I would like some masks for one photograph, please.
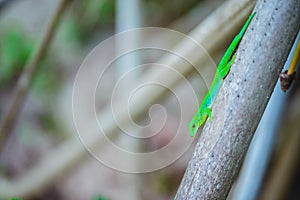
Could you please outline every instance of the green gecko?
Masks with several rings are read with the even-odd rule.
[[[236,56],[234,52],[242,38],[244,34],[255,14],[255,12],[253,12],[245,23],[238,35],[236,35],[234,39],[226,51],[217,68],[212,84],[201,105],[197,112],[192,119],[189,125],[190,133],[191,137],[195,136],[199,127],[201,127],[209,116],[210,119],[212,116],[212,112],[211,110],[213,102],[221,86],[222,81],[226,77],[230,70],[230,68],[235,59]]]

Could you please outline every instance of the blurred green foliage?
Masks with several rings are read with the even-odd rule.
[[[173,177],[169,176],[171,175],[166,174],[162,174],[158,179],[157,186],[159,191],[163,193],[171,193],[174,189],[175,188],[177,187],[177,182],[174,182]]]
[[[80,40],[81,36],[81,32],[80,32],[78,24],[76,20],[70,15],[68,15],[62,22],[59,27],[57,35],[57,38],[62,45],[65,45],[66,49],[71,49],[73,50],[80,49],[81,44],[82,44]]]
[[[36,41],[34,41],[26,35],[26,34],[20,27],[14,26],[7,27],[3,27],[4,31],[0,34],[0,89],[4,89],[13,82],[16,81],[19,76],[26,65],[27,62],[34,50]],[[38,64],[42,66],[34,78],[33,85],[33,91],[40,96],[53,92],[57,89],[58,85],[58,77],[56,71],[55,73],[56,68],[54,67],[56,62],[54,58],[49,59],[45,58]]]
[[[97,195],[97,196],[92,199],[94,200],[109,200],[109,199],[101,195]]]
[[[7,30],[2,34],[1,33],[0,46],[0,87],[1,87],[8,83],[11,79],[16,78],[15,76],[20,73],[24,66],[26,61],[28,58],[33,48],[33,43],[29,39],[24,36],[23,32],[19,29],[14,27]]]
[[[0,34],[0,95],[6,95],[16,84],[16,82],[22,71],[26,66],[28,60],[36,47],[37,42],[27,36],[26,32],[22,30],[21,26],[13,25],[4,26],[2,24]],[[55,132],[54,130],[58,127],[54,119],[53,113],[49,107],[49,102],[53,101],[54,94],[58,89],[61,83],[62,76],[59,72],[58,62],[55,57],[51,56],[43,59],[39,64],[40,68],[35,75],[33,81],[31,91],[37,98],[38,104],[45,105],[39,117],[37,116],[40,126],[48,132]],[[26,130],[28,132],[32,131],[32,127],[28,126]]]
[[[115,1],[109,0],[87,0],[85,1],[76,1],[73,5],[71,9],[71,17],[69,18],[69,22],[72,26],[73,34],[75,34],[78,40],[83,44],[91,40],[96,33],[98,37],[101,33],[113,28],[115,16]]]
[[[93,25],[94,24],[101,20],[101,23],[104,24],[111,23],[114,18],[115,14],[115,1],[109,0],[104,0],[100,1],[95,0],[91,0],[89,1],[82,1],[81,0],[83,8],[85,5],[86,20],[92,21]]]
[[[10,200],[21,200],[21,199],[17,197],[12,197],[14,198],[10,198]]]
[[[65,41],[69,41],[67,45],[72,45],[73,48],[83,48],[91,43],[98,42],[114,34],[115,24],[116,0],[87,0],[83,1],[75,1],[72,5],[67,17],[65,18],[59,31],[60,31]],[[199,3],[199,0],[188,0],[184,1],[180,0],[173,0],[172,2],[165,0],[141,0],[141,12],[143,13],[142,26],[166,26],[187,12],[197,4]]]
[[[83,1],[74,1],[69,12],[62,22],[57,34],[60,45],[65,46],[72,50],[83,49],[100,38],[103,39],[114,33],[116,2],[115,0],[87,0]],[[10,24],[5,26],[1,25],[0,32],[0,92],[11,89],[15,84],[19,76],[24,68],[36,45],[36,39],[31,38],[24,32],[20,26]],[[44,129],[53,131],[57,126],[54,118],[48,105],[53,99],[54,94],[58,89],[63,79],[64,72],[54,54],[49,53],[47,57],[39,63],[40,67],[39,71],[35,75],[31,91],[40,98],[38,101],[45,105],[44,113],[38,116],[39,123]],[[183,1],[179,0],[175,0],[171,2],[166,0],[141,0],[141,11],[143,14],[143,21],[145,26],[161,26],[166,25],[186,12],[190,10],[199,0],[189,0]],[[64,55],[63,50],[59,49],[58,54]]]
[[[55,94],[59,88],[63,77],[62,76],[62,72],[59,71],[62,71],[55,66],[59,65],[59,63],[54,59],[56,58],[50,57],[52,58],[48,58],[41,62],[41,68],[37,73],[35,77],[33,82],[33,86],[32,91],[39,97],[44,99],[42,100],[50,100],[49,97]]]

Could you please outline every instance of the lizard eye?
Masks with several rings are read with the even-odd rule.
[[[193,123],[192,128],[195,128],[195,125]]]

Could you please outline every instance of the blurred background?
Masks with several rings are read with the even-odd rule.
[[[0,200],[3,194],[11,194],[27,199],[168,199],[172,199],[175,195],[193,151],[196,139],[182,156],[170,165],[162,169],[147,173],[139,174],[124,173],[107,167],[89,155],[69,159],[67,167],[53,179],[47,176],[49,170],[63,167],[59,165],[55,166],[56,160],[41,165],[37,164],[42,160],[60,159],[59,155],[63,156],[74,150],[67,145],[70,138],[76,137],[71,107],[72,101],[72,89],[75,78],[81,64],[90,51],[101,42],[117,33],[139,27],[164,27],[187,34],[198,26],[200,22],[222,4],[223,0],[173,0],[172,2],[165,0],[73,0],[68,4],[58,25],[52,42],[47,45],[47,52],[40,62],[29,92],[10,134],[1,146],[0,153]],[[300,117],[300,108],[299,75],[289,92],[284,93],[278,89],[279,99],[283,98],[279,103],[270,108],[270,117],[277,116],[273,122],[266,120],[266,129],[261,130],[270,137],[256,140],[268,142],[268,145],[262,144],[263,148],[268,148],[252,154],[262,162],[260,156],[262,152],[269,152],[262,157],[265,161],[262,166],[258,164],[253,167],[262,169],[261,173],[243,179],[241,174],[228,199],[241,197],[236,188],[244,194],[253,193],[252,199],[297,199],[300,195],[299,151],[300,135],[299,121]],[[29,59],[45,32],[46,27],[59,4],[60,0],[0,0],[0,120],[3,120],[13,97],[17,82]],[[159,102],[168,110],[168,122],[156,136],[137,144],[125,143],[129,145],[135,145],[143,152],[155,151],[167,145],[175,136],[175,130],[181,122],[186,128],[195,110],[191,107],[188,111],[189,118],[181,119],[176,98],[170,93]],[[100,112],[110,101],[109,96],[104,96],[105,91],[111,91],[116,81],[126,72],[116,66],[114,70],[108,71],[103,79],[102,93],[96,95],[96,110]],[[130,65],[154,62],[162,56],[162,52],[145,52],[148,54],[135,55],[125,61]],[[187,78],[201,100],[207,89],[201,76],[192,74]],[[230,40],[218,51],[210,52],[217,63]],[[158,119],[147,128],[149,132],[156,130],[160,123]],[[200,75],[212,78],[216,65],[211,61],[215,67]],[[184,95],[186,88],[178,84],[175,90]],[[154,110],[151,117],[159,118],[162,111]],[[137,123],[143,125],[148,124],[150,119],[139,119]],[[104,151],[107,156],[114,156],[104,147],[98,151]],[[182,101],[188,105],[194,103],[189,98]],[[46,177],[44,181],[37,181],[37,176]],[[245,183],[255,184],[258,188],[252,188]],[[178,41],[171,41],[169,45],[174,46]],[[121,42],[117,45],[126,45],[126,41]],[[32,173],[32,168],[39,172]],[[186,129],[186,137],[190,140]],[[60,147],[66,143],[65,149]],[[129,161],[120,159],[122,163]],[[245,165],[241,170],[247,170]],[[121,138],[120,144],[124,143]]]

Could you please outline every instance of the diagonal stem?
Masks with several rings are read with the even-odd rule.
[[[17,115],[20,111],[34,77],[40,65],[38,65],[41,60],[45,55],[52,40],[56,29],[59,22],[68,4],[72,0],[61,0],[49,24],[43,37],[24,68],[24,70],[20,77],[18,81],[13,99],[3,120],[0,127],[0,151],[3,146],[6,138],[8,137],[15,122]]]

